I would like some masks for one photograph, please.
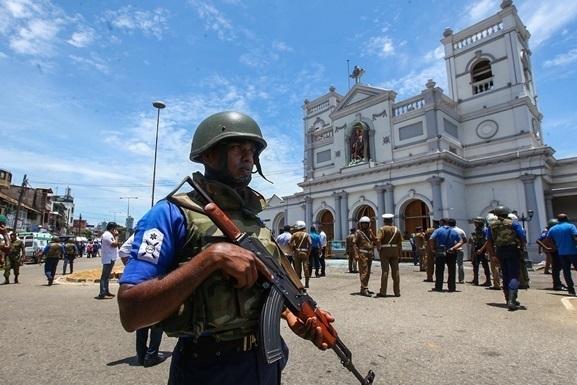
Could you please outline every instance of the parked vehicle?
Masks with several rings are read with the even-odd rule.
[[[42,252],[45,247],[50,241],[53,236],[49,233],[45,232],[22,232],[17,234],[19,238],[23,241],[25,250],[24,263],[38,263],[42,262]]]

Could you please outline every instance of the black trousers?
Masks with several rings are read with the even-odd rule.
[[[481,254],[483,255],[477,255],[474,257],[473,266],[474,279],[473,279],[475,284],[478,284],[479,274],[479,265],[482,264],[487,282],[490,282],[490,271],[488,259],[486,258],[485,254]]]
[[[456,290],[456,253],[437,252],[435,258],[435,262],[436,266],[435,271],[435,290],[441,291],[443,286],[444,272],[446,263],[448,271],[448,290],[452,292]]]

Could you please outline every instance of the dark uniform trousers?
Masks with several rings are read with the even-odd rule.
[[[197,348],[193,342],[192,338],[180,338],[173,352],[168,385],[280,385],[282,371],[288,359],[288,349],[283,340],[282,345],[284,355],[282,359],[272,364],[267,363],[261,351],[256,346],[248,351],[221,351],[212,347],[206,349],[202,347]]]
[[[445,264],[447,265],[448,275],[448,289],[451,293],[456,290],[456,263],[457,253],[448,253],[444,251],[437,251],[435,260],[436,264],[435,271],[435,290],[442,291],[445,266]]]

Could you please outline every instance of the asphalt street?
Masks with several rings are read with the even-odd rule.
[[[335,326],[342,340],[352,351],[354,364],[364,375],[370,368],[376,373],[375,384],[577,384],[575,360],[577,349],[577,299],[568,301],[562,293],[550,291],[550,276],[531,271],[531,289],[520,292],[519,298],[525,308],[511,313],[504,307],[503,293],[467,284],[457,286],[457,293],[431,292],[432,284],[423,282],[424,274],[411,264],[403,264],[401,270],[401,297],[369,298],[357,295],[359,288],[358,275],[347,273],[344,261],[329,261],[328,277],[311,280],[310,293],[320,306],[332,312],[336,319]],[[11,385],[63,384],[120,385],[166,384],[170,360],[151,368],[137,366],[134,349],[135,335],[127,333],[121,328],[116,300],[95,300],[99,285],[92,283],[66,283],[60,278],[51,288],[46,285],[42,265],[26,265],[22,268],[20,284],[0,285],[0,342],[2,357],[0,368],[0,384]],[[333,351],[321,352],[283,327],[283,335],[291,350],[288,364],[283,373],[283,385],[319,384],[344,385],[359,383],[341,364]],[[99,267],[100,259],[77,259],[75,270]],[[373,268],[370,289],[378,292],[380,281],[380,267],[378,261]],[[160,349],[169,355],[176,340],[165,337]],[[468,266],[466,279],[471,280],[472,271]],[[114,283],[110,286],[116,292],[118,285]]]

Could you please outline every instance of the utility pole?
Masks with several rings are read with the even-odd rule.
[[[14,221],[13,227],[13,231],[16,232],[17,230],[17,226],[20,209],[22,202],[24,193],[24,189],[27,185],[28,184],[27,175],[25,174],[23,178],[22,184],[20,190],[15,216]]]

